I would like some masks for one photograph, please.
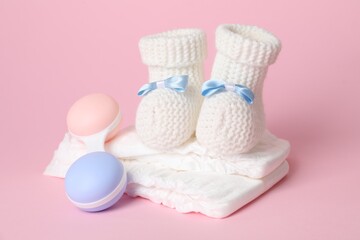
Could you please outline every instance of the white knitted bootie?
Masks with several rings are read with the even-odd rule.
[[[156,86],[154,90],[149,91],[143,98],[138,107],[136,118],[136,127],[137,133],[144,144],[152,148],[163,150],[170,149],[180,145],[189,139],[195,131],[200,108],[203,98],[201,95],[201,84],[204,80],[203,67],[203,62],[206,56],[206,41],[205,34],[202,30],[196,29],[178,29],[144,37],[140,40],[139,45],[142,60],[144,64],[148,65],[150,85]],[[162,81],[175,76],[175,81],[182,77],[187,79],[187,86],[184,91],[178,92],[173,89],[166,87],[167,83],[157,81]],[[158,82],[158,84],[150,84],[153,82]]]
[[[262,96],[263,81],[266,75],[268,66],[274,63],[281,48],[280,42],[275,36],[263,29],[253,26],[244,26],[243,25],[222,25],[217,28],[216,35],[216,42],[217,54],[213,66],[211,79],[225,83],[222,90],[210,96],[205,97],[201,110],[196,131],[196,135],[199,142],[211,152],[224,155],[242,153],[246,152],[256,145],[262,136],[265,130],[265,121]],[[240,84],[242,88],[248,90],[254,97],[253,102],[234,90],[236,86],[235,84]]]

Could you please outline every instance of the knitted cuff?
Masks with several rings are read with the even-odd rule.
[[[150,66],[175,67],[182,67],[192,65],[204,60],[206,56],[206,42],[205,33],[199,29],[178,29],[144,37],[140,39],[139,46],[140,52],[143,63]]]
[[[216,35],[216,46],[218,51],[224,55],[234,60],[234,61],[250,65],[259,66],[266,66],[275,62],[281,48],[280,40],[275,36],[269,32],[261,28],[254,26],[246,26],[234,24],[230,24],[228,25],[221,25],[217,28]]]

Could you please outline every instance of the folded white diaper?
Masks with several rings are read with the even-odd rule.
[[[231,214],[260,195],[265,192],[286,175],[289,169],[288,163],[285,161],[274,171],[262,179],[253,179],[238,175],[230,175],[214,173],[209,173],[171,170],[164,167],[158,167],[151,164],[145,164],[134,161],[127,161],[125,164],[129,174],[128,185],[126,191],[128,195],[134,197],[139,196],[150,200],[156,203],[162,204],[183,213],[194,212],[198,212],[214,218],[223,218]]]
[[[235,174],[247,176],[253,178],[262,178],[274,170],[285,160],[289,153],[290,147],[289,142],[278,138],[268,132],[265,133],[261,141],[253,149],[246,153],[242,154],[223,156],[218,156],[206,151],[206,149],[200,145],[194,137],[181,146],[166,152],[162,152],[148,148],[139,139],[134,129],[131,127],[122,131],[121,134],[107,145],[107,150],[120,158],[126,160],[136,159],[138,161],[147,162],[178,170],[209,172],[214,172],[226,174]]]
[[[290,146],[287,141],[279,139],[267,132],[261,141],[254,149],[247,153],[234,156],[216,157],[199,145],[194,137],[180,147],[164,153],[149,148],[142,144],[133,128],[122,130],[121,134],[106,145],[108,151],[122,160],[128,173],[128,184],[126,192],[131,196],[140,196],[175,209],[180,212],[199,212],[208,216],[216,218],[226,217],[263,193],[287,174],[289,166],[285,160],[289,152]],[[66,134],[55,153],[53,158],[43,174],[51,176],[64,177],[69,167],[75,160],[86,152],[84,144]]]

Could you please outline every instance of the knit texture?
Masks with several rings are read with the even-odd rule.
[[[222,80],[228,83],[237,84],[241,84],[251,89],[255,95],[254,103],[250,106],[239,96],[233,92],[224,92],[205,98],[200,114],[196,131],[198,141],[210,151],[214,153],[222,155],[243,153],[248,151],[258,143],[262,136],[265,130],[265,120],[262,96],[263,81],[266,76],[268,65],[274,63],[281,48],[280,41],[273,35],[265,30],[255,26],[244,26],[243,25],[223,25],[219,26],[216,32],[216,44],[217,52],[212,70],[211,79]]]
[[[184,93],[179,93],[169,89],[157,89],[151,92],[142,98],[137,110],[136,121],[136,129],[139,136],[143,143],[152,148],[163,150],[174,148],[182,144],[186,141],[194,134],[199,113],[202,101],[202,97],[200,91],[202,82],[204,78],[203,69],[203,62],[206,56],[206,42],[205,33],[198,29],[179,29],[144,37],[140,40],[139,45],[142,60],[144,64],[148,65],[150,82],[163,80],[173,76],[182,75],[188,75],[188,87]]]

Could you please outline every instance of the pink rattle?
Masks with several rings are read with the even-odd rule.
[[[116,101],[108,95],[102,94],[92,94],[84,97],[75,102],[68,112],[67,119],[68,128],[71,135],[81,141],[86,145],[88,153],[74,162],[69,169],[65,177],[65,186],[67,195],[71,202],[82,210],[90,212],[100,211],[108,208],[115,204],[122,196],[126,187],[126,173],[123,165],[117,158],[110,154],[105,152],[104,143],[115,136],[119,129],[121,119],[121,115],[119,107]]]

